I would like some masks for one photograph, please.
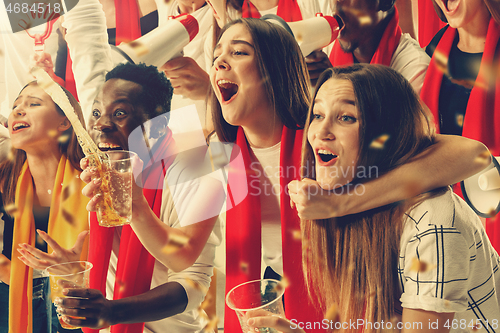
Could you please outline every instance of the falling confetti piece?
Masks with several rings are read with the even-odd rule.
[[[163,111],[163,107],[159,106],[157,106],[155,110],[156,113],[159,114],[163,113],[164,109]]]
[[[12,203],[5,206],[4,207],[5,212],[11,216],[15,216],[13,215],[18,212],[18,210],[17,206],[13,203]]]
[[[189,239],[186,235],[180,234],[176,234],[170,233],[169,236],[168,241],[163,250],[164,254],[171,254],[176,252],[182,248],[182,247],[188,243]]]
[[[143,56],[148,53],[149,53],[149,49],[143,44],[137,41],[131,41],[129,44],[134,50],[137,56],[139,57]]]
[[[327,319],[329,321],[335,322],[339,322],[340,320],[340,312],[339,312],[337,304],[333,304],[326,312],[325,315],[325,319]]]
[[[68,134],[63,134],[65,135],[61,135],[58,139],[58,142],[61,144],[65,144],[69,142],[70,138],[70,135]]]
[[[442,52],[438,50],[436,50],[433,54],[437,68],[440,72],[447,74],[448,58],[448,56]]]
[[[185,278],[186,283],[193,288],[197,290],[199,290],[205,293],[205,295],[208,291],[208,288],[207,288],[199,283],[191,279],[187,278],[186,280]]]
[[[299,230],[293,230],[292,233],[293,239],[296,240],[301,240],[302,238],[301,231]]]
[[[299,45],[303,42],[303,35],[301,33],[297,33],[296,36],[296,40]]]
[[[36,240],[35,240],[37,245],[42,246],[44,246],[46,242],[39,236],[41,235],[36,234]]]
[[[63,217],[69,224],[73,224],[75,223],[75,219],[72,213],[68,212],[67,210],[63,208],[61,211]]]
[[[116,283],[118,286],[118,291],[119,293],[123,293],[126,289],[126,282],[125,282],[121,280],[117,279],[116,282]]]
[[[213,318],[209,321],[209,323],[203,328],[204,332],[214,332],[212,331],[217,330],[217,325],[219,320],[217,316]]]
[[[456,117],[456,122],[459,127],[463,127],[464,119],[464,115],[460,114],[459,113]]]
[[[370,16],[366,15],[364,15],[359,17],[358,16],[359,22],[359,24],[362,26],[370,25],[373,21]]]
[[[491,158],[491,154],[489,150],[486,151],[478,155],[475,160],[478,163],[485,163],[489,162],[490,158]]]
[[[249,270],[249,264],[246,262],[240,262],[240,269],[244,274],[248,274]]]
[[[431,270],[437,267],[437,265],[431,265],[427,263],[416,258],[413,258],[410,270],[418,272],[426,272]]]
[[[207,294],[204,300],[200,305],[198,308],[198,312],[200,312],[200,315],[206,309],[210,307],[214,303],[214,299],[212,295],[211,294]]]
[[[371,149],[384,149],[384,148],[386,141],[391,137],[387,134],[382,134],[382,135],[378,137],[372,141],[369,147]]]
[[[99,328],[100,326],[101,328],[101,330],[109,328],[110,324],[104,320],[103,319],[99,319],[97,324]]]
[[[58,135],[58,131],[56,130],[49,130],[47,133],[49,137],[54,138]]]
[[[496,208],[491,208],[489,211],[488,215],[490,216],[488,217],[494,217],[496,214]]]

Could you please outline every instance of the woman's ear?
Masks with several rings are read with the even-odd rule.
[[[60,123],[58,127],[58,129],[62,132],[66,131],[68,129],[71,127],[71,123],[67,117],[64,117]]]

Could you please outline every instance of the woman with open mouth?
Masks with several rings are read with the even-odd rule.
[[[480,141],[486,145],[494,156],[500,156],[500,136],[498,132],[500,125],[500,5],[498,1],[482,0],[433,0],[434,7],[440,19],[449,24],[438,32],[425,50],[432,58],[428,68],[420,96],[432,112],[438,131],[443,134],[460,135]],[[500,221],[498,217],[490,219],[486,222],[486,228],[495,248],[500,251]]]
[[[302,268],[301,246],[299,216],[291,207],[287,184],[291,181],[299,179],[303,130],[310,101],[309,80],[304,60],[293,37],[280,27],[258,19],[240,19],[227,24],[222,30],[214,50],[214,60],[210,75],[213,90],[212,103],[212,115],[218,140],[226,142],[235,142],[241,150],[245,163],[245,170],[232,170],[229,175],[229,195],[232,182],[243,174],[249,191],[243,202],[226,213],[226,291],[243,282],[268,277],[284,277],[289,283],[284,297],[286,316],[302,322],[321,321],[324,317],[320,309],[308,303]],[[333,191],[307,192],[312,187],[319,188],[318,182],[295,182],[289,187],[300,216],[320,219],[351,214],[391,203],[437,187],[449,185],[479,171],[490,162],[488,155],[483,162],[473,159],[486,150],[483,145],[472,140],[438,137],[437,142],[413,161],[365,185],[364,196],[355,196],[352,192],[337,196]],[[316,154],[326,166],[341,169],[352,167],[350,148],[346,147],[318,147]],[[239,323],[235,313],[226,308],[224,329],[230,332],[239,331]],[[303,196],[313,202],[321,202],[312,209],[302,204],[298,197]],[[445,162],[453,165],[445,170],[438,167]],[[464,154],[474,163],[462,163]],[[261,267],[261,259],[267,268]]]
[[[73,250],[79,254],[65,259],[69,261],[86,260],[87,249],[82,251],[88,228],[86,205],[89,201],[81,192],[85,184],[78,178],[81,172],[79,161],[84,156],[70,122],[61,109],[52,99],[36,82],[31,82],[23,88],[14,103],[12,111],[8,119],[8,127],[14,155],[0,165],[0,187],[3,204],[2,211],[5,224],[3,252],[0,258],[0,331],[29,333],[34,332],[52,332],[67,332],[61,329],[53,305],[47,308],[49,284],[48,277],[44,277],[42,269],[33,269],[27,266],[31,263],[22,257],[35,249],[47,253],[47,256],[61,256],[60,247],[50,241],[48,235],[57,241],[61,247]],[[80,106],[74,97],[66,91],[69,100],[83,125],[84,119]],[[48,322],[49,312],[53,309],[52,322]]]
[[[469,331],[488,332],[498,327],[500,274],[497,269],[500,258],[492,246],[481,222],[472,209],[448,187],[442,187],[377,209],[334,219],[320,220],[302,220],[302,237],[309,245],[303,252],[308,287],[318,296],[316,304],[329,314],[323,325],[331,331],[348,332],[381,332],[394,330],[404,332],[458,332]],[[359,64],[348,67],[337,67],[322,74],[306,124],[303,165],[314,165],[309,169],[304,169],[303,177],[314,179],[327,191],[333,183],[340,186],[367,181],[356,176],[343,178],[331,173],[317,154],[318,148],[331,147],[338,149],[347,146],[357,167],[377,166],[380,173],[384,174],[409,160],[433,144],[435,129],[430,116],[407,80],[400,74],[390,68],[378,65]],[[280,331],[290,333],[308,331],[307,324],[281,319],[272,324]],[[390,136],[382,150],[371,147],[371,142],[384,133]],[[267,326],[271,318],[258,315],[252,318],[253,327]],[[291,330],[295,325],[305,330]]]

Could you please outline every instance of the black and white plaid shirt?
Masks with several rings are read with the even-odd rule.
[[[500,332],[500,308],[499,303],[500,287],[499,256],[490,243],[481,221],[463,200],[449,190],[446,193],[425,201],[407,214],[406,222],[402,236],[398,272],[402,294],[400,300],[404,308],[419,309],[436,312],[455,312],[454,319],[447,322],[451,332]],[[423,323],[425,330],[430,323]]]

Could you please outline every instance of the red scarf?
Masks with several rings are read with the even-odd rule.
[[[387,26],[379,43],[378,47],[373,56],[370,62],[372,64],[381,64],[387,66],[389,66],[393,56],[399,44],[402,33],[401,29],[399,26],[399,15],[397,9],[394,7],[394,14]],[[346,53],[342,50],[339,41],[335,42],[329,58],[333,66],[350,65],[354,63],[353,54],[351,53]]]
[[[120,299],[141,294],[150,290],[155,258],[145,249],[129,224],[122,227],[113,299]],[[90,223],[89,260],[94,266],[90,274],[90,288],[99,290],[106,295],[106,283],[115,229],[99,226],[95,213],[91,213]],[[164,139],[158,143],[159,147],[155,152],[152,161],[157,162],[144,169],[143,174],[148,174],[146,179],[148,186],[142,190],[145,197],[154,213],[159,217],[161,208],[163,183],[166,171],[174,160],[175,154],[168,154],[176,147],[171,132],[168,132]],[[111,332],[142,333],[144,328],[144,323],[136,323],[134,324],[120,324],[112,326]],[[84,333],[96,333],[99,331],[85,328]]]
[[[440,20],[434,8],[432,1],[423,0],[418,2],[418,40],[421,47],[424,48],[428,45],[436,33],[447,24]]]
[[[500,56],[500,26],[491,18],[489,23],[485,46],[479,71],[474,87],[471,92],[468,102],[465,115],[462,136],[480,141],[486,145],[494,156],[500,156],[500,62],[494,63],[495,52]],[[439,99],[443,73],[439,68],[447,68],[447,63],[441,65],[435,57],[436,54],[447,60],[457,33],[456,29],[448,27],[437,46],[428,68],[421,94],[422,99],[432,112],[436,126],[439,133]],[[500,227],[494,222],[500,222],[499,214],[495,218],[487,219],[486,230],[495,249],[500,252]]]
[[[118,45],[122,42],[129,42],[138,38],[141,36],[140,19],[139,9],[138,7],[137,0],[114,0],[115,5],[116,35],[116,40],[115,44]]]
[[[277,15],[283,19],[287,22],[293,22],[302,20],[302,16],[300,8],[298,5],[297,0],[279,0],[278,4]],[[242,7],[242,18],[260,18],[261,16],[259,12],[252,2],[248,0],[244,0]]]
[[[261,278],[261,223],[260,196],[250,192],[245,199],[238,205],[227,212],[226,219],[226,293],[240,283]],[[300,230],[300,221],[296,212],[290,207],[290,198],[287,191],[282,190],[280,195],[281,211],[282,250],[284,275],[289,284],[284,294],[285,306],[287,318],[295,319],[299,322],[319,322],[323,319],[323,315],[314,305],[309,303],[309,298],[305,284],[302,268],[302,245],[301,240],[294,236],[294,232]],[[281,189],[286,189],[286,185],[292,180],[300,179],[298,172],[301,160],[301,154],[303,130],[292,130],[284,127],[281,140],[280,165],[285,173],[281,173],[280,182]],[[229,183],[236,188],[240,185],[233,181],[247,182],[243,186],[260,182],[256,174],[242,170],[234,170],[229,175]],[[250,170],[251,160],[247,141],[243,131],[239,127],[236,143],[240,148],[246,170]],[[226,306],[224,329],[229,332],[237,332],[241,331],[240,325],[235,312]],[[310,330],[307,332],[324,332],[324,330]],[[289,174],[289,169],[293,169],[296,174]],[[246,177],[237,177],[242,173],[246,174]]]

